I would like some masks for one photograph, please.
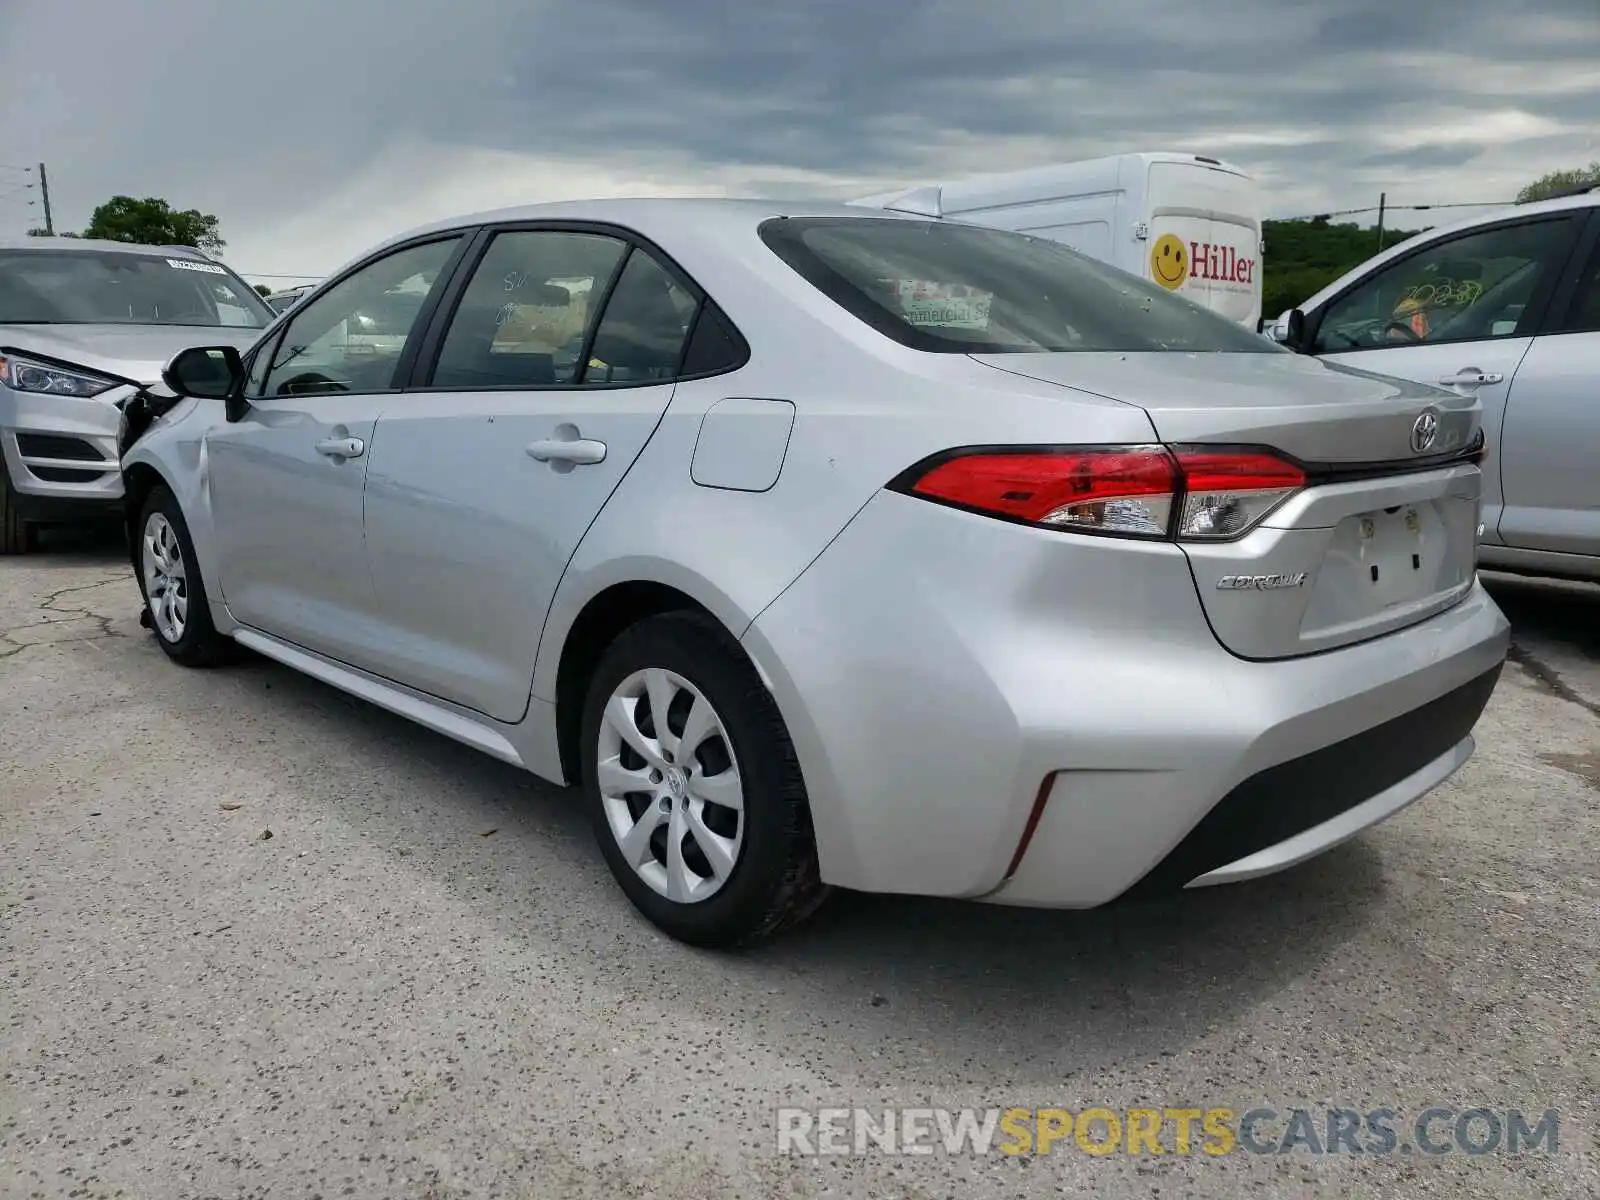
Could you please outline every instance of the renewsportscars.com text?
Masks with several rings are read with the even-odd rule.
[[[885,1154],[1040,1155],[1063,1151],[1093,1155],[1290,1154],[1371,1156],[1558,1153],[1560,1141],[1560,1114],[1552,1108],[1528,1116],[1518,1109],[1440,1105],[1408,1115],[1391,1108],[1274,1108],[1176,1107],[1088,1108],[1076,1111],[1060,1108],[779,1108],[775,1133],[778,1154],[809,1156]]]

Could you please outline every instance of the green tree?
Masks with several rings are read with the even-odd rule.
[[[1551,171],[1532,182],[1519,191],[1516,197],[1518,204],[1544,199],[1583,186],[1600,185],[1600,160],[1585,167]]]
[[[1332,224],[1325,216],[1303,221],[1263,221],[1263,315],[1270,321],[1286,310],[1298,306],[1322,288],[1378,252],[1377,230],[1352,224]],[[1413,236],[1417,231],[1385,230],[1383,241],[1385,249]]]
[[[172,209],[165,200],[151,197],[142,199],[119,195],[96,208],[82,236],[142,244],[192,246],[210,254],[218,253],[226,244],[220,236],[218,217],[193,209],[180,211]]]
[[[254,287],[258,294],[265,297],[273,294],[273,289],[266,285],[257,283]]]

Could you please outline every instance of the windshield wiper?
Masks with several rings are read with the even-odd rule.
[[[271,369],[275,370],[288,365],[307,352],[310,347],[310,342],[308,344],[292,348],[291,353],[285,358],[274,364]]]

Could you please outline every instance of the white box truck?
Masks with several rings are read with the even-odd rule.
[[[861,198],[853,204],[989,226],[1048,238],[1177,292],[1254,331],[1259,327],[1262,300],[1260,203],[1256,184],[1241,168],[1213,158],[1172,152],[1140,152],[969,178]]]

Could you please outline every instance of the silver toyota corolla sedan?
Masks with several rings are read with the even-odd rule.
[[[1474,399],[1298,356],[1166,292],[1044,239],[854,208],[662,199],[565,204],[469,216],[397,237],[335,274],[245,355],[223,346],[186,350],[167,367],[168,398],[131,415],[123,434],[128,521],[149,627],[177,663],[211,665],[242,645],[555,782],[580,785],[605,859],[632,903],[672,936],[708,946],[745,943],[803,919],[833,886],[1037,906],[1094,907],[1136,889],[1214,885],[1288,868],[1393,814],[1459,769],[1508,650],[1508,626],[1474,574],[1483,443]],[[369,337],[357,317],[375,311],[398,334]]]

